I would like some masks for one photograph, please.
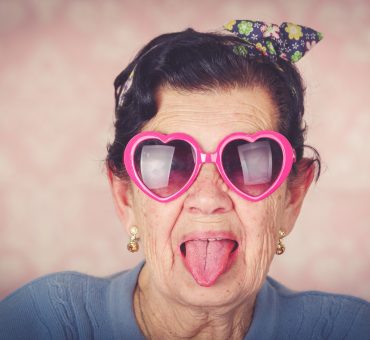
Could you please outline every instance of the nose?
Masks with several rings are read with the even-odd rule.
[[[214,164],[207,164],[203,164],[203,165],[196,179],[188,191],[185,203],[185,209],[189,212],[195,214],[202,214],[206,215],[215,214],[222,214],[230,211],[233,207],[233,203],[228,193],[229,189],[222,179]]]

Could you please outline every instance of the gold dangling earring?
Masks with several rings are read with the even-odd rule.
[[[282,240],[286,235],[284,231],[280,230],[279,231],[279,241],[277,246],[276,253],[277,255],[281,255],[285,252],[285,248],[286,249],[284,244],[283,244]]]
[[[135,226],[134,226],[130,228],[130,239],[127,245],[128,252],[129,251],[133,253],[138,251],[139,250],[139,246],[138,239],[139,241],[138,232],[138,228]]]

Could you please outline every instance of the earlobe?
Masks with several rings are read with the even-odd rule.
[[[132,206],[133,195],[132,194],[132,189],[129,181],[118,177],[107,167],[107,177],[110,185],[113,198],[117,213],[122,223],[125,227],[128,233],[131,226],[135,225],[134,214]]]
[[[315,165],[311,164],[311,160],[307,159],[303,159],[297,164],[298,168],[298,172],[297,176],[288,183],[286,203],[285,210],[285,216],[284,233],[289,234],[293,228],[298,216],[302,206],[305,197],[312,182],[314,178],[315,172]]]

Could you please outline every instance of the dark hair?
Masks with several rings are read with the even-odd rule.
[[[290,176],[297,177],[297,163],[302,159],[305,146],[310,148],[314,154],[310,161],[304,164],[306,168],[316,163],[316,180],[319,176],[321,166],[319,153],[313,148],[304,144],[306,129],[306,125],[303,119],[304,109],[304,95],[305,89],[299,72],[293,64],[280,58],[275,62],[265,57],[249,57],[236,52],[235,48],[246,43],[235,36],[216,33],[201,33],[189,28],[181,32],[166,34],[156,37],[140,50],[134,59],[117,77],[114,82],[116,103],[115,118],[115,137],[113,143],[108,145],[107,164],[111,171],[120,178],[128,178],[122,159],[124,149],[129,140],[140,131],[143,125],[149,120],[154,117],[158,109],[156,94],[159,89],[164,86],[179,90],[192,91],[207,91],[213,89],[226,89],[238,87],[251,87],[258,86],[267,90],[276,106],[279,114],[279,131],[288,139],[295,150],[297,161]],[[120,107],[119,102],[122,89],[134,69],[134,74],[130,88],[124,95],[124,104]]]

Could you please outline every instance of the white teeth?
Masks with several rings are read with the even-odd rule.
[[[225,239],[221,237],[219,238],[203,238],[205,239],[201,238],[196,240],[203,241],[210,241],[208,242],[216,241],[220,241]]]

